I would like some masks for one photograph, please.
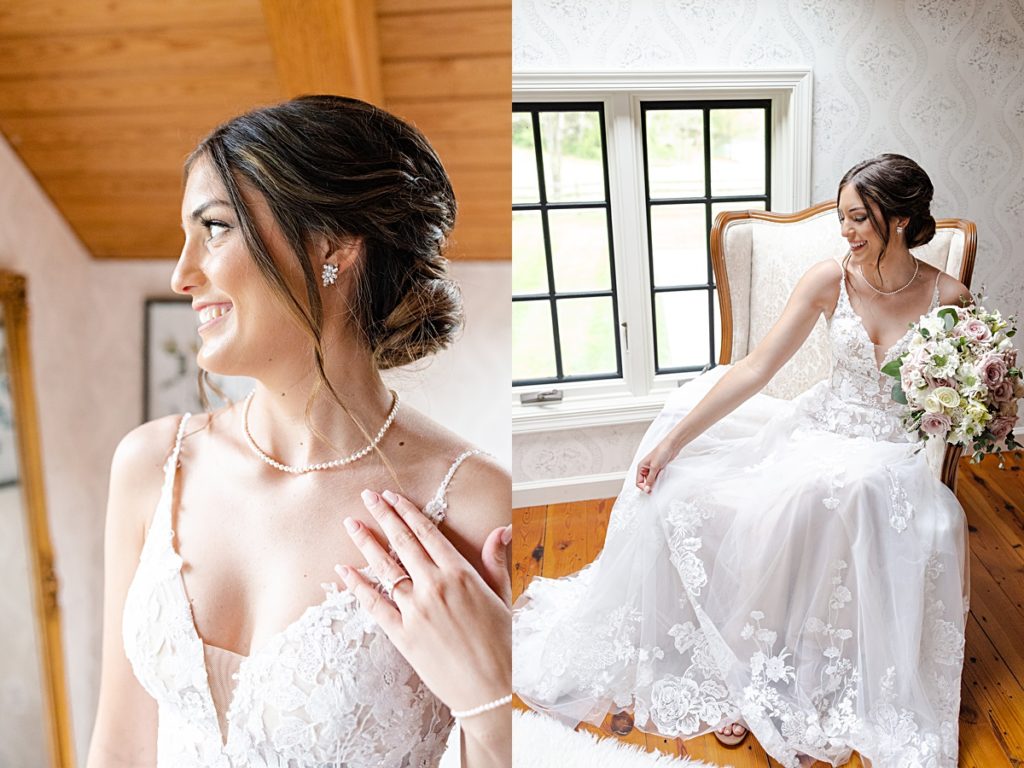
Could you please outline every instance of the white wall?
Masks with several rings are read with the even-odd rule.
[[[127,262],[94,261],[8,145],[0,137],[0,266],[26,275],[28,284],[29,328],[39,406],[46,493],[60,589],[66,664],[78,762],[84,764],[98,693],[102,599],[103,526],[110,458],[120,438],[139,423],[141,408],[144,298],[168,296],[172,260]],[[452,273],[463,286],[468,326],[459,342],[416,373],[401,374],[398,387],[407,401],[489,451],[508,467],[511,455],[507,394],[510,377],[510,303],[493,297],[510,295],[511,263],[454,263]]]
[[[987,306],[1024,316],[1024,109],[1024,11],[1019,3],[1000,0],[900,0],[868,2],[857,0],[607,0],[591,3],[548,0],[515,0],[513,7],[513,71],[670,71],[709,68],[812,67],[814,81],[812,175],[812,201],[834,199],[842,173],[861,160],[889,150],[915,158],[929,174],[936,188],[932,209],[935,217],[963,217],[977,223],[979,242],[972,289],[985,288]],[[624,472],[647,425],[621,426],[555,433],[514,436],[513,482],[520,486],[562,485],[560,480]]]

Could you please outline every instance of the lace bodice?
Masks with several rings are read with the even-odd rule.
[[[160,499],[126,598],[123,620],[124,649],[141,684],[158,701],[158,766],[174,768],[215,768],[406,767],[437,766],[453,721],[448,709],[430,692],[353,595],[333,583],[324,584],[325,597],[239,663],[227,713],[226,744],[219,722],[204,652],[207,648],[198,634],[181,575],[182,559],[174,548],[174,482],[184,429],[190,414],[184,414],[167,464]],[[467,451],[456,459],[425,511],[438,524],[445,516],[447,487],[458,466],[475,451]]]
[[[834,311],[828,322],[831,368],[830,376],[803,394],[799,399],[806,416],[817,427],[848,436],[900,442],[918,442],[917,436],[907,432],[901,421],[902,406],[892,399],[891,389],[896,380],[881,372],[880,368],[906,351],[911,337],[910,329],[887,350],[880,367],[875,356],[874,346],[862,322],[849,301],[844,272],[839,279],[839,297]],[[939,290],[937,274],[931,302],[926,314],[938,306]]]

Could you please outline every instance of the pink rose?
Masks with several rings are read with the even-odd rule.
[[[996,440],[1001,440],[1007,436],[1015,426],[1017,421],[1017,416],[998,416],[991,421],[988,425],[988,429]]]
[[[979,370],[982,380],[989,388],[993,387],[1005,378],[1008,368],[1005,360],[1002,355],[995,353],[990,353],[979,363]]]
[[[1008,378],[1003,380],[990,389],[990,393],[994,402],[999,403],[1005,402],[1011,400],[1014,395],[1014,387],[1012,382]]]
[[[962,328],[965,336],[978,342],[984,342],[991,338],[991,331],[985,323],[976,318],[971,318],[962,324]]]
[[[922,417],[920,427],[926,434],[944,437],[950,429],[951,424],[951,420],[949,416],[941,413],[933,413],[925,412]]]

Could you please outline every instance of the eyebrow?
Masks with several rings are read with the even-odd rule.
[[[203,213],[210,208],[219,205],[230,207],[232,206],[229,202],[219,199],[214,199],[205,202],[197,207],[190,215],[190,220],[194,222],[199,221]]]
[[[857,207],[850,208],[848,212],[852,212],[858,210],[867,210],[862,206],[855,206]]]

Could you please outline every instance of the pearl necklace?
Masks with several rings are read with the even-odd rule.
[[[912,284],[918,275],[920,264],[920,260],[913,257],[915,262],[915,271],[909,282],[903,286],[892,291],[883,291],[875,287],[866,277],[863,272],[862,267],[858,264],[857,266],[862,278],[872,290],[881,295],[894,295],[904,290]]]
[[[399,396],[394,390],[390,390],[393,397],[393,403],[389,413],[384,423],[376,435],[368,445],[346,457],[326,462],[301,466],[288,465],[277,461],[264,452],[256,443],[249,430],[248,423],[248,411],[256,390],[252,390],[246,398],[243,407],[243,428],[247,443],[260,459],[270,466],[281,471],[293,474],[300,474],[339,467],[355,462],[370,453],[378,444],[393,422],[397,413],[399,405]]]

